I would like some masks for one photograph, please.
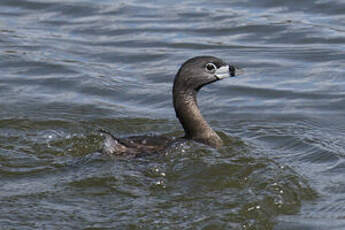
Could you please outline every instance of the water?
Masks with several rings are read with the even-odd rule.
[[[14,0],[1,0],[0,8],[0,229],[278,229],[345,229],[345,152],[344,143],[345,119],[344,115],[345,99],[345,3],[341,1],[195,1],[168,1]],[[173,78],[180,64],[189,58],[198,55],[214,55],[242,68],[245,73],[240,77],[223,80],[207,87],[199,95],[199,102],[203,115],[226,142],[224,148],[217,150],[192,142],[183,147],[178,146],[166,156],[151,156],[133,159],[118,159],[100,154],[98,150],[102,140],[95,130],[104,128],[119,136],[168,134],[175,137],[183,134],[172,107],[171,92]]]

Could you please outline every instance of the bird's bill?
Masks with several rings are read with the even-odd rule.
[[[215,75],[216,76],[218,80],[228,77],[232,77],[237,76],[243,74],[244,71],[241,69],[233,66],[227,65],[223,66],[222,66],[216,70]]]
[[[230,71],[231,67],[228,65],[224,66],[222,66],[216,70],[215,75],[219,80],[224,78],[233,76],[235,74],[231,72]]]

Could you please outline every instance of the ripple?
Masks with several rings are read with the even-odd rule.
[[[0,67],[2,75],[0,81],[0,174],[1,178],[0,225],[6,228],[40,229],[49,228],[98,228],[121,229],[128,228],[189,229],[304,229],[327,228],[342,229],[344,216],[343,176],[344,166],[344,64],[344,4],[340,1],[212,1],[161,1],[145,2],[133,0],[124,2],[102,1],[63,1],[3,0],[0,12]],[[219,56],[243,69],[245,73],[239,77],[225,80],[203,89],[199,96],[199,103],[204,115],[225,141],[224,148],[217,150],[192,142],[173,146],[165,156],[151,156],[129,160],[105,156],[97,151],[102,140],[94,130],[101,127],[123,136],[157,134],[182,135],[182,129],[176,119],[171,102],[171,86],[178,67],[186,59],[198,55],[212,55]]]

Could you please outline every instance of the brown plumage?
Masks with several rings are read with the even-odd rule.
[[[189,59],[181,66],[175,77],[173,89],[173,102],[176,114],[185,131],[184,139],[191,139],[216,148],[220,147],[224,144],[222,140],[202,116],[198,107],[196,97],[199,90],[204,86],[227,77],[235,76],[235,68],[227,64],[219,58],[208,56],[200,56]],[[109,132],[101,131],[105,137],[103,152],[110,154],[124,155],[123,154],[136,156],[145,153],[149,153],[162,152],[174,140],[167,137],[158,136],[156,137],[131,137],[124,139],[120,139],[113,136]]]

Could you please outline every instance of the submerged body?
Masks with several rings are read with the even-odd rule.
[[[173,102],[176,114],[185,131],[184,139],[190,139],[217,148],[223,146],[223,141],[213,129],[208,124],[201,114],[197,104],[197,92],[204,86],[227,77],[235,76],[235,68],[227,64],[218,58],[210,56],[200,56],[189,59],[181,66],[175,77],[173,89]],[[110,133],[102,131],[105,138],[103,152],[110,154],[119,154],[138,155],[142,153],[148,153],[161,152],[175,140],[167,137],[132,137],[125,139],[120,139],[113,136]]]
[[[131,156],[136,156],[148,154],[153,153],[158,153],[163,151],[171,144],[174,139],[169,137],[163,136],[136,136],[124,138],[117,138],[112,135],[106,131],[101,130],[102,135],[105,136],[104,144],[102,152],[109,154],[115,154],[120,155],[125,154]]]

